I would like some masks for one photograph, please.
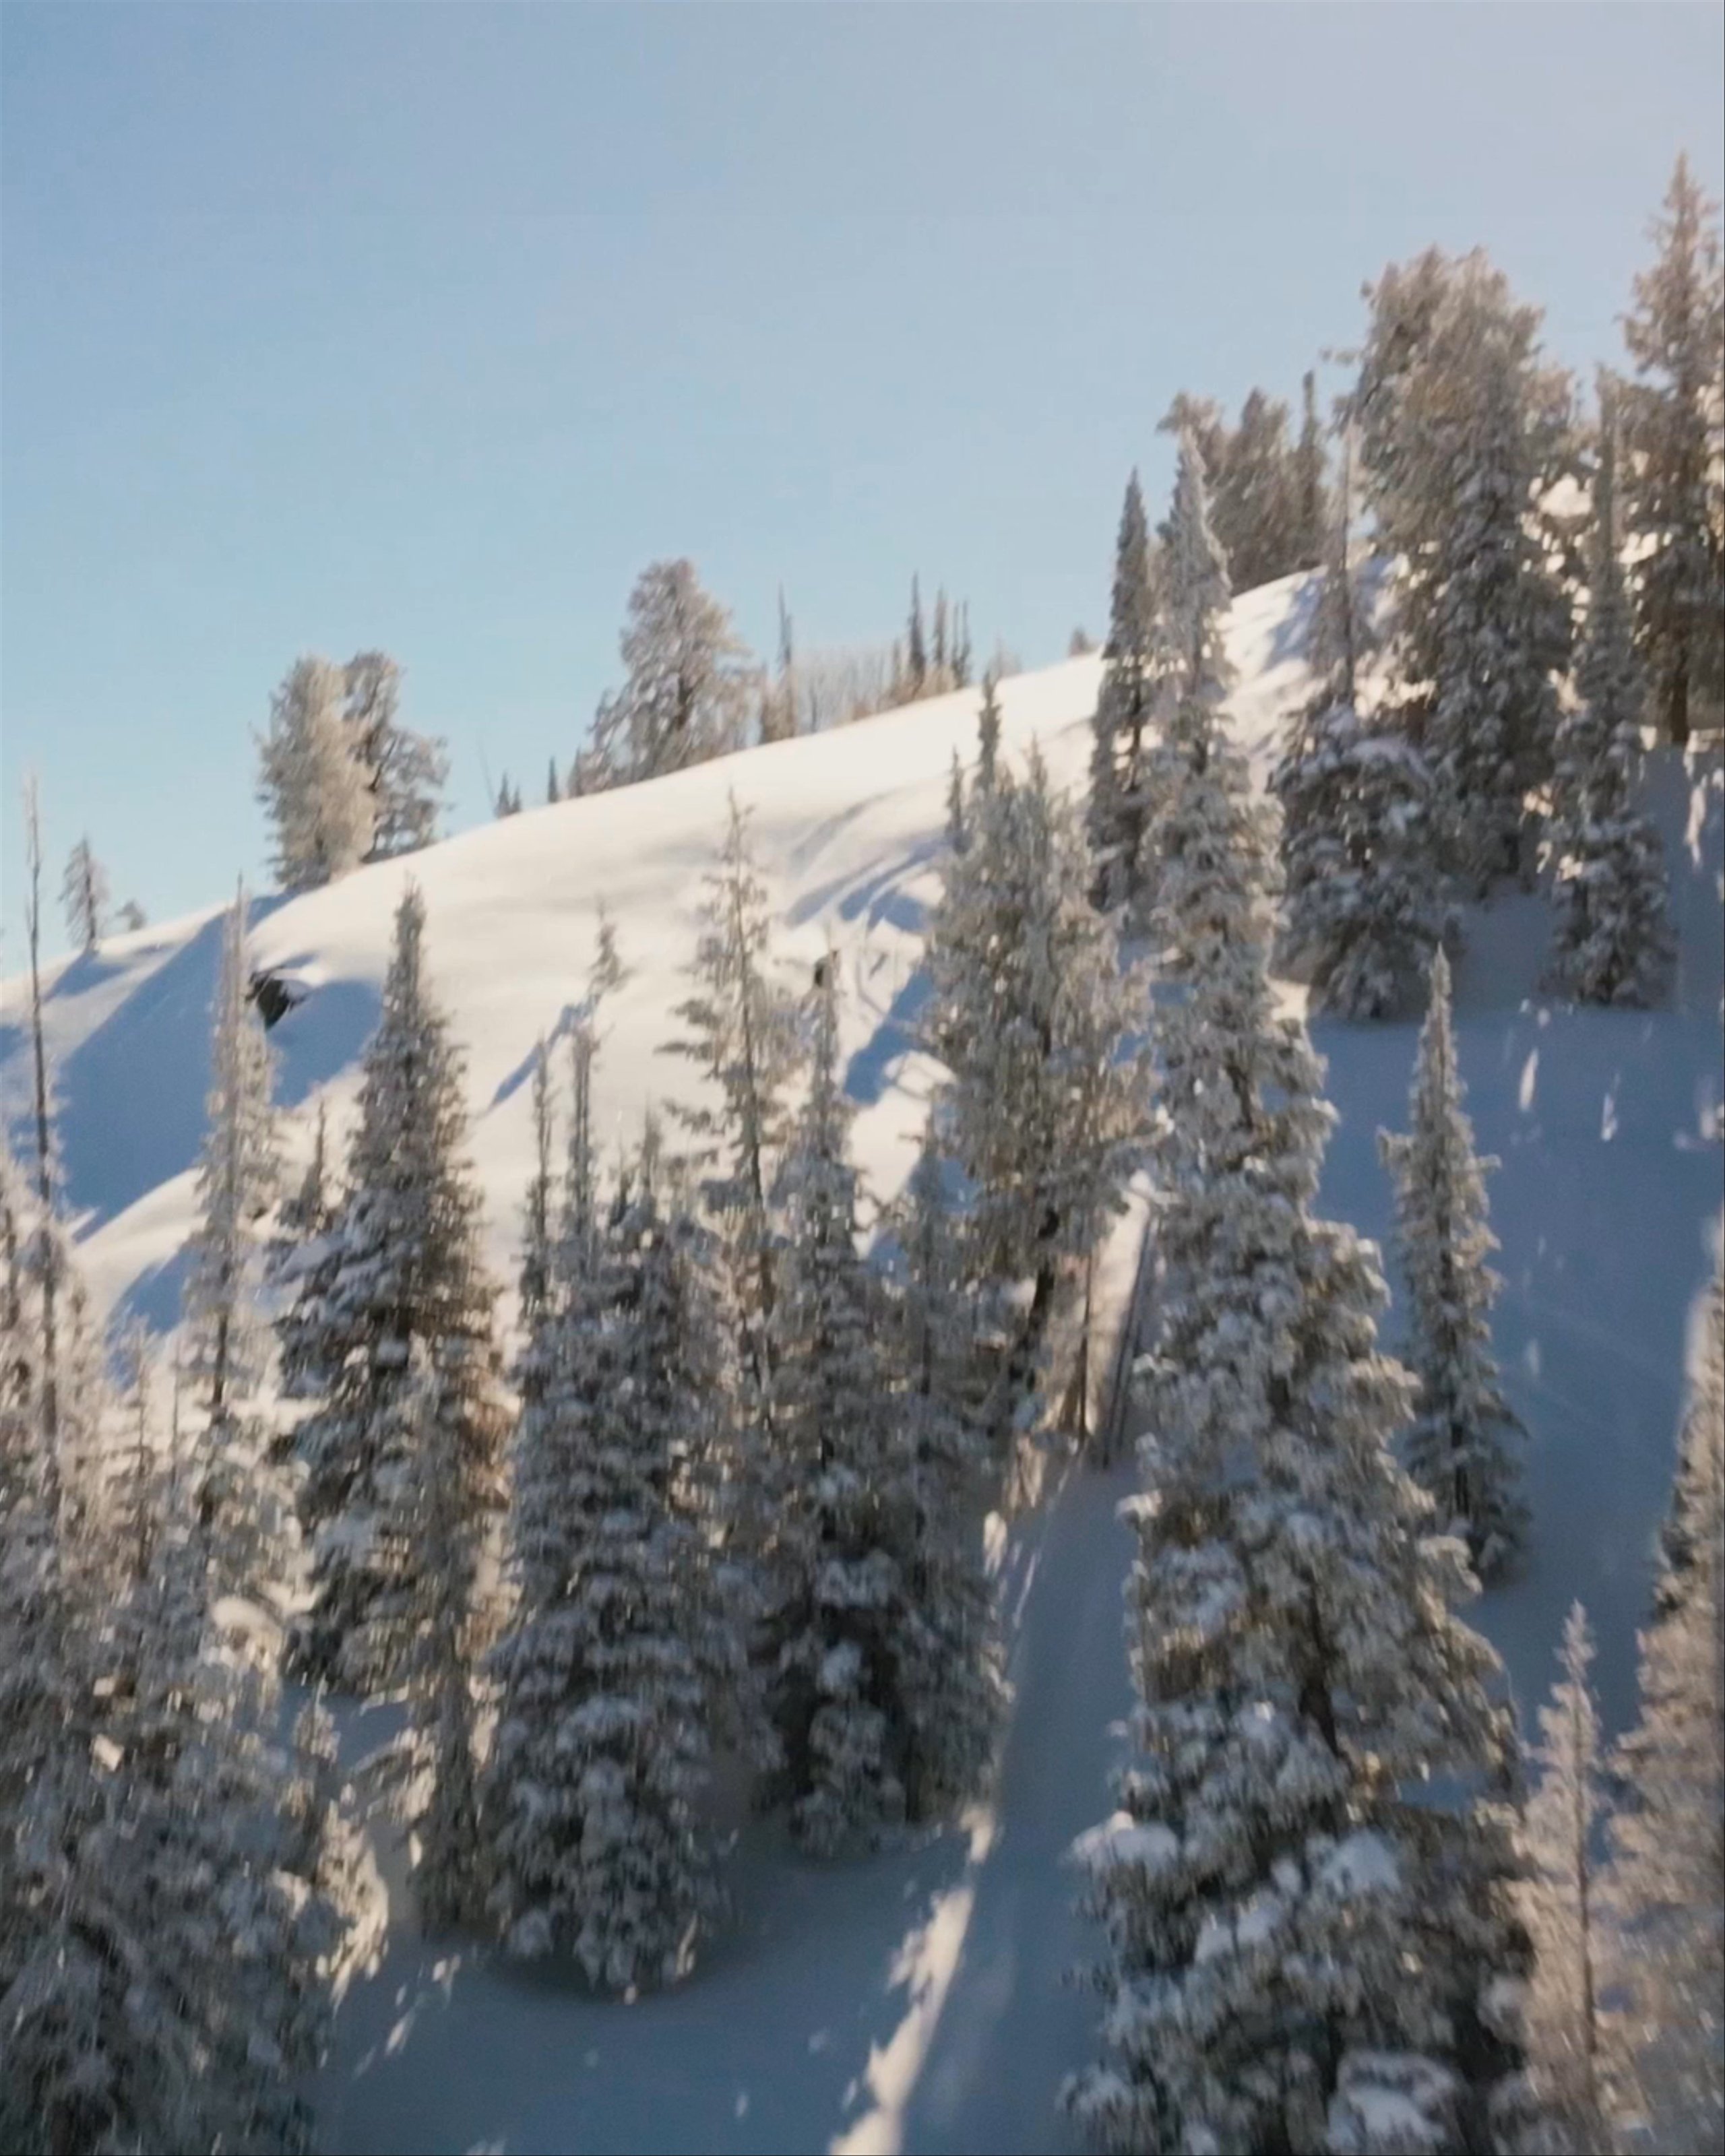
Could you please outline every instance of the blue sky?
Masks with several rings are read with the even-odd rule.
[[[549,753],[566,762],[616,667],[616,637],[633,575],[651,557],[688,553],[757,648],[769,647],[781,583],[805,647],[894,634],[913,569],[968,598],[980,642],[1001,636],[1032,665],[1060,656],[1073,624],[1101,625],[1119,493],[1134,460],[1159,495],[1169,459],[1154,423],[1180,387],[1235,403],[1255,381],[1290,398],[1320,351],[1358,335],[1362,281],[1427,244],[1485,245],[1546,316],[1549,346],[1578,367],[1620,354],[1615,321],[1677,149],[1720,191],[1725,14],[1699,5],[1054,6],[54,5],[0,8],[0,778],[6,968],[18,963],[18,775],[39,767],[52,860],[87,829],[117,888],[163,918],[264,874],[250,735],[295,655],[382,645],[403,663],[407,716],[450,742],[455,827],[484,814],[483,768],[511,770],[536,798]]]

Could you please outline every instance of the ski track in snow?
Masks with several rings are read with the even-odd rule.
[[[591,1999],[563,1969],[515,1968],[487,1948],[422,1943],[403,1911],[384,1970],[350,1994],[319,2093],[321,2141],[332,2150],[999,2152],[1076,2148],[1056,2102],[1060,2079],[1093,2055],[1098,1996],[1067,1979],[1097,1946],[1074,1912],[1070,1840],[1113,1810],[1107,1784],[1129,1706],[1121,1594],[1132,1539],[1115,1515],[1132,1473],[1074,1469],[1001,1553],[1015,1698],[996,1788],[963,1825],[887,1856],[820,1867],[798,1860],[771,1825],[746,1824],[728,1876],[734,1916],[682,1989],[631,2005]],[[756,845],[794,964],[837,942],[847,992],[845,1051],[859,1160],[880,1200],[909,1169],[934,1068],[915,1050],[922,927],[937,884],[949,755],[974,753],[973,690],[613,795],[525,814],[302,897],[254,902],[254,960],[295,978],[307,997],[274,1031],[291,1150],[303,1159],[320,1099],[341,1136],[387,958],[390,919],[405,875],[425,890],[431,970],[468,1050],[473,1153],[489,1194],[491,1257],[508,1281],[530,1159],[529,1058],[582,991],[598,897],[608,901],[633,976],[607,1008],[595,1110],[608,1146],[630,1137],[644,1102],[686,1089],[689,1066],[656,1052],[668,1037],[728,788],[753,808]],[[1682,939],[1677,1009],[1658,1015],[1566,1009],[1537,990],[1548,921],[1543,900],[1510,894],[1471,917],[1456,985],[1456,1037],[1479,1147],[1502,1159],[1488,1185],[1505,1285],[1495,1328],[1508,1392],[1527,1424],[1535,1544],[1526,1574],[1476,1606],[1528,1716],[1548,1689],[1563,1612],[1579,1594],[1594,1618],[1603,1721],[1615,1732],[1633,1713],[1635,1643],[1671,1473],[1686,1345],[1721,1208],[1722,790],[1718,762],[1657,755],[1650,771]],[[82,1257],[102,1305],[172,1323],[201,1122],[218,927],[211,912],[118,938],[50,975],[47,1009]],[[1415,1027],[1316,1025],[1337,1113],[1322,1202],[1381,1243],[1391,1212],[1375,1134],[1405,1127]],[[1239,601],[1230,623],[1236,729],[1261,775],[1303,680],[1304,579],[1293,578]],[[1004,683],[1004,752],[1018,757],[1040,738],[1057,782],[1082,788],[1099,662],[1086,657]],[[0,1101],[15,1116],[27,1100],[19,982],[0,987]],[[346,1743],[389,1717],[348,1712]],[[1108,1262],[1130,1282],[1129,1236]],[[401,1853],[384,1848],[400,1909]]]

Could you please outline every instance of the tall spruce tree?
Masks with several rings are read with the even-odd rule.
[[[372,804],[372,834],[367,860],[389,859],[421,848],[434,841],[449,764],[444,742],[418,734],[399,719],[400,669],[389,654],[376,650],[357,654],[344,668],[345,717]]]
[[[94,854],[87,837],[80,839],[69,855],[62,886],[62,897],[69,932],[80,950],[92,951],[98,947],[109,924],[111,893],[106,872]]]
[[[280,1162],[272,1099],[273,1062],[259,1018],[248,995],[245,896],[242,889],[225,923],[214,1005],[206,1137],[197,1174],[198,1219],[188,1244],[189,1263],[183,1295],[187,1353],[183,1372],[199,1386],[199,1430],[193,1480],[212,1594],[232,1593],[279,1607],[297,1592],[300,1550],[292,1482],[275,1455],[274,1433],[260,1399],[270,1364],[271,1336],[261,1301],[270,1257],[269,1221],[280,1188]]]
[[[898,1250],[896,1357],[911,1455],[911,1479],[915,1523],[910,1590],[931,1650],[906,1661],[910,1732],[905,1782],[909,1815],[918,1820],[935,1816],[976,1793],[986,1773],[1004,1705],[1002,1648],[993,1593],[983,1562],[983,1519],[992,1492],[988,1449],[972,1395],[973,1318],[965,1288],[963,1241],[932,1111],[917,1161],[891,1217]]]
[[[410,884],[399,905],[379,1024],[365,1053],[358,1113],[339,1211],[280,1326],[285,1389],[317,1402],[296,1433],[305,1472],[302,1512],[312,1543],[313,1605],[301,1625],[298,1652],[309,1673],[362,1691],[393,1681],[397,1630],[427,1558],[400,1528],[391,1497],[422,1444],[411,1363],[416,1342],[427,1350],[444,1414],[457,1418],[462,1465],[480,1504],[496,1508],[504,1417],[495,1392],[494,1290],[485,1276],[479,1244],[482,1198],[466,1157],[461,1060],[424,974],[424,901]]]
[[[1717,709],[1725,694],[1725,526],[1718,514],[1721,428],[1725,426],[1725,291],[1716,204],[1707,200],[1684,157],[1680,157],[1652,234],[1659,250],[1654,265],[1635,279],[1634,306],[1625,320],[1625,341],[1640,379],[1628,393],[1627,527],[1639,547],[1635,597],[1637,635],[1661,718],[1673,742],[1687,742],[1693,706]]]
[[[1630,1796],[1614,1817],[1609,1889],[1623,1936],[1617,1979],[1628,1995],[1616,2044],[1617,2105],[1649,2148],[1709,2151],[1725,2139],[1725,1253],[1719,1253],[1704,1308],[1686,1414],[1679,1475],[1683,1531],[1676,1560],[1666,1557],[1655,1619],[1640,1638],[1640,1717],[1613,1763]]]
[[[1149,803],[1145,731],[1151,720],[1158,686],[1159,645],[1147,525],[1138,475],[1134,470],[1128,480],[1117,543],[1109,629],[1095,716],[1087,825],[1096,868],[1096,899],[1105,909],[1136,897],[1142,876],[1142,855]]]
[[[756,675],[727,611],[701,587],[692,562],[680,559],[652,563],[641,573],[630,595],[619,650],[629,675],[622,690],[601,700],[576,792],[592,791],[664,775],[743,747]]]
[[[347,873],[368,856],[377,834],[377,806],[372,789],[372,774],[361,757],[361,731],[347,721],[347,680],[342,670],[316,656],[297,660],[272,699],[270,728],[259,740],[259,797],[275,825],[274,869],[284,890],[295,891],[325,884]]]
[[[1522,1428],[1503,1396],[1491,1336],[1490,1310],[1500,1283],[1486,1260],[1497,1243],[1490,1229],[1484,1176],[1497,1162],[1476,1154],[1454,1040],[1449,965],[1440,948],[1433,962],[1429,1012],[1422,1029],[1410,1099],[1410,1130],[1403,1137],[1380,1133],[1378,1145],[1395,1184],[1398,1253],[1408,1293],[1407,1353],[1419,1382],[1415,1415],[1404,1446],[1409,1471],[1433,1500],[1440,1521],[1466,1538],[1475,1570],[1487,1581],[1512,1566],[1524,1548],[1529,1522],[1521,1493]]]
[[[1214,475],[1212,509],[1217,537],[1225,553],[1233,588],[1244,592],[1277,578],[1299,566],[1298,504],[1296,497],[1292,455],[1286,438],[1288,408],[1255,387],[1243,403],[1238,426],[1228,434],[1219,468]]]
[[[401,1559],[393,1592],[376,1597],[367,1629],[367,1645],[378,1666],[393,1671],[406,1699],[407,1728],[374,1765],[373,1774],[393,1794],[409,1830],[413,1880],[421,1926],[434,1935],[477,1922],[485,1906],[486,1886],[480,1817],[479,1671],[495,1633],[496,1608],[483,1582],[490,1522],[501,1496],[497,1459],[506,1430],[488,1340],[446,1333],[410,1337],[403,1379],[382,1411],[382,1448],[393,1466],[380,1510],[379,1532]]]
[[[785,1094],[800,1056],[795,1008],[779,978],[772,949],[772,926],[766,891],[752,855],[746,814],[732,796],[720,866],[706,879],[696,957],[689,970],[697,992],[675,1008],[687,1030],[668,1050],[693,1060],[709,1084],[709,1098],[672,1111],[694,1141],[691,1164],[708,1171],[703,1194],[720,1224],[727,1251],[742,1363],[751,1393],[752,1413],[762,1427],[770,1418],[773,1312],[775,1301],[775,1239],[769,1196],[788,1127]]]
[[[1540,1716],[1539,1780],[1525,1814],[1529,1875],[1520,1892],[1534,1957],[1524,2018],[1533,2132],[1519,2136],[1517,2145],[1529,2151],[1586,2151],[1607,2147],[1600,1991],[1608,1927],[1600,1898],[1596,1844],[1604,1810],[1598,1715],[1589,1674],[1595,1650],[1584,1610],[1578,1601],[1566,1619],[1559,1654],[1562,1676]]]
[[[1189,988],[1157,1006],[1166,1122],[1155,1156],[1163,1297],[1154,1351],[1140,1367],[1148,1416],[1127,1624],[1138,1758],[1119,1782],[1122,1811],[1080,1844],[1091,1909],[1106,1927],[1105,2061],[1070,2085],[1067,2100],[1096,2139],[1120,2151],[1362,2149],[1392,2108],[1401,2147],[1484,2146],[1485,2081],[1512,2060],[1486,2028],[1485,1979],[1516,1969],[1507,1821],[1481,1792],[1509,1774],[1512,1732],[1489,1696],[1498,1667],[1489,1647],[1450,1613],[1469,1583],[1455,1543],[1428,1536],[1429,1505],[1388,1450],[1414,1388],[1375,1343],[1384,1291],[1370,1246],[1312,1214],[1329,1111],[1303,1028],[1276,1015],[1267,968],[1273,930],[1269,842],[1245,768],[1209,702],[1189,712],[1180,733],[1189,752],[1169,816],[1190,839],[1164,869],[1160,942],[1186,955]],[[1435,1806],[1434,1777],[1454,1793]]]
[[[1594,489],[1594,529],[1586,633],[1577,671],[1578,701],[1560,721],[1553,789],[1554,933],[1549,976],[1552,986],[1580,1001],[1646,1007],[1666,994],[1676,956],[1662,850],[1656,829],[1638,805],[1645,682],[1632,645],[1615,516],[1616,424],[1609,386],[1602,383],[1599,459]]]
[[[1087,1252],[1123,1188],[1146,1116],[1142,1060],[1127,1052],[1142,991],[1122,971],[1113,926],[1089,904],[1090,858],[1076,814],[1052,789],[1040,756],[1034,749],[1024,778],[1000,770],[991,790],[976,796],[970,847],[947,862],[945,888],[931,922],[926,952],[932,987],[924,1037],[950,1075],[942,1092],[943,1129],[973,1193],[966,1228],[975,1278],[999,1297],[1028,1282],[1029,1303],[1014,1315],[988,1419],[999,1454],[1014,1427],[1034,1405],[1039,1363],[1070,1262]]]
[[[744,1639],[692,1497],[710,1445],[706,1427],[722,1408],[711,1379],[716,1348],[693,1273],[692,1224],[661,1209],[654,1147],[646,1148],[603,1220],[588,1230],[567,1216],[536,1337],[543,1382],[528,1402],[517,1436],[509,1543],[519,1601],[490,1663],[501,1691],[497,1734],[486,1787],[495,1911],[514,1953],[572,1950],[593,1982],[624,1992],[671,1982],[687,1973],[717,1909],[715,1843],[701,1808],[726,1697],[743,1684]]]
[[[1287,748],[1271,778],[1282,810],[1281,846],[1286,910],[1281,947],[1283,963],[1311,983],[1312,1007],[1356,1020],[1396,1016],[1418,1004],[1445,921],[1431,824],[1431,788],[1425,760],[1400,732],[1363,713],[1358,674],[1370,647],[1370,624],[1353,556],[1350,444],[1344,440],[1339,503],[1315,607],[1307,657],[1322,685],[1295,722]]]
[[[1325,558],[1329,521],[1326,513],[1324,435],[1318,414],[1315,372],[1308,370],[1302,377],[1302,413],[1301,430],[1292,458],[1291,488],[1293,499],[1292,518],[1296,557],[1291,566],[1296,568],[1316,568]]]
[[[895,1397],[882,1325],[884,1291],[856,1251],[858,1178],[848,1155],[850,1120],[839,1066],[836,957],[829,952],[817,992],[809,1094],[781,1167],[778,1194],[786,1221],[781,1295],[775,1308],[774,1451],[769,1474],[773,1531],[766,1553],[769,1604],[766,1628],[768,1703],[783,1755],[775,1790],[788,1801],[793,1834],[815,1854],[829,1854],[907,1817],[916,1692],[927,1693],[940,1646],[916,1599],[917,1532],[913,1441],[901,1400]]]
[[[1445,852],[1452,869],[1482,895],[1500,875],[1532,865],[1529,794],[1550,779],[1557,710],[1553,674],[1568,662],[1568,605],[1551,572],[1535,519],[1541,496],[1560,472],[1567,439],[1568,382],[1540,362],[1538,310],[1515,303],[1505,279],[1478,252],[1453,262],[1435,249],[1409,264],[1389,269],[1372,291],[1372,317],[1357,398],[1365,483],[1383,550],[1394,560],[1390,648],[1394,706],[1430,762],[1440,791]]]
[[[1152,792],[1156,808],[1147,840],[1158,895],[1164,880],[1182,876],[1194,853],[1214,845],[1217,814],[1226,828],[1231,807],[1238,807],[1261,844],[1261,813],[1234,781],[1235,753],[1215,723],[1234,675],[1224,649],[1224,624],[1230,597],[1226,562],[1212,527],[1202,457],[1190,432],[1180,436],[1173,497],[1164,529],[1163,603],[1171,675],[1163,733],[1153,760]],[[1178,933],[1182,915],[1158,902],[1150,915],[1150,934],[1165,973],[1179,978],[1190,963],[1190,952],[1159,942],[1170,927]]]

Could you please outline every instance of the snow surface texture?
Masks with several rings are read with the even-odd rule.
[[[429,1950],[413,1933],[390,1851],[398,1927],[385,1969],[348,1999],[320,2098],[322,2139],[331,2149],[1010,2151],[1076,2147],[1054,2100],[1060,2079],[1091,2054],[1096,1997],[1062,1980],[1096,1945],[1076,1916],[1070,1843],[1111,1810],[1106,1780],[1130,1700],[1120,1625],[1130,1537],[1113,1515],[1131,1471],[1076,1472],[1005,1544],[1000,1561],[1017,1702],[992,1803],[915,1850],[832,1866],[798,1862],[775,1827],[748,1825],[726,1879],[737,1913],[686,1987],[634,2006],[585,1999],[556,1969],[516,1969],[485,1949]],[[596,1125],[608,1148],[634,1140],[644,1101],[687,1091],[690,1066],[662,1055],[731,787],[747,806],[788,958],[809,968],[833,937],[844,966],[845,1064],[857,1161],[883,1203],[913,1163],[932,1066],[914,1050],[923,920],[937,888],[951,753],[974,759],[978,692],[967,691],[619,793],[526,813],[302,896],[254,904],[251,954],[305,997],[274,1029],[294,1170],[308,1155],[320,1098],[343,1147],[404,875],[426,894],[429,968],[469,1054],[469,1097],[494,1267],[511,1281],[531,1154],[531,1051],[580,998],[603,896],[633,974],[613,999],[595,1084]],[[1455,985],[1458,1050],[1480,1149],[1502,1157],[1489,1188],[1505,1287],[1495,1320],[1507,1392],[1529,1427],[1530,1566],[1478,1605],[1528,1714],[1544,1693],[1565,1610],[1580,1595],[1597,1629],[1602,1721],[1609,1737],[1632,1717],[1635,1642],[1672,1465],[1686,1336],[1721,1204],[1722,786],[1717,756],[1683,765],[1662,752],[1650,767],[1649,802],[1665,839],[1681,952],[1675,1009],[1658,1014],[1569,1009],[1537,991],[1551,927],[1545,899],[1509,895],[1471,916]],[[107,941],[51,975],[47,1007],[82,1259],[100,1301],[174,1322],[202,1121],[220,917],[217,911]],[[1327,1157],[1322,1209],[1382,1240],[1391,1212],[1375,1132],[1404,1128],[1416,1024],[1314,1026],[1341,1120]],[[1298,577],[1246,595],[1230,617],[1234,723],[1261,780],[1309,680],[1301,654],[1312,580]],[[1100,661],[1089,656],[1002,684],[1003,752],[1017,760],[1039,737],[1057,783],[1083,787]],[[0,990],[0,1099],[14,1116],[28,1097],[20,983]],[[1109,1269],[1130,1283],[1132,1252],[1118,1236]]]

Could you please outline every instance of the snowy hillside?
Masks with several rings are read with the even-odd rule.
[[[1075,1470],[1004,1559],[1016,1703],[997,1793],[959,1829],[890,1857],[819,1868],[791,1858],[775,1830],[749,1827],[730,1876],[735,1921],[682,1991],[644,2005],[598,2004],[480,1953],[435,1953],[402,1928],[384,1971],[350,1999],[321,2095],[325,2138],[336,2148],[1039,2150],[1076,2145],[1054,2104],[1060,2078],[1088,2056],[1098,2000],[1062,1979],[1093,1944],[1072,1915],[1064,1849],[1108,1809],[1105,1776],[1128,1695],[1119,1619],[1127,1540],[1112,1510],[1131,1477]],[[730,788],[748,808],[789,959],[807,967],[832,939],[840,953],[857,1151],[881,1200],[909,1168],[929,1070],[914,1048],[922,921],[938,878],[950,756],[972,757],[978,696],[968,691],[618,793],[526,813],[304,896],[254,903],[253,957],[304,997],[273,1031],[295,1145],[305,1149],[320,1098],[339,1129],[355,1091],[403,875],[425,892],[431,971],[466,1048],[474,1142],[498,1274],[511,1279],[531,1147],[527,1080],[534,1047],[581,995],[599,900],[609,906],[631,978],[610,1004],[595,1101],[608,1142],[631,1137],[645,1101],[689,1084],[688,1065],[663,1055]],[[1536,991],[1548,922],[1543,899],[1507,896],[1471,919],[1457,984],[1457,1041],[1481,1148],[1502,1157],[1491,1194],[1505,1286],[1496,1328],[1509,1389],[1530,1430],[1533,1558],[1524,1579],[1486,1598],[1480,1613],[1527,1707],[1544,1691],[1563,1609],[1579,1594],[1595,1619],[1604,1719],[1614,1731],[1628,1720],[1652,1537],[1666,1496],[1686,1332],[1721,1204],[1722,780],[1717,762],[1658,753],[1649,780],[1671,870],[1682,962],[1675,1009],[1656,1015],[1564,1009]],[[103,1302],[175,1322],[220,927],[215,912],[113,941],[53,975],[47,1006],[69,1192],[88,1274]],[[1404,1126],[1414,1026],[1317,1026],[1340,1121],[1326,1166],[1326,1208],[1381,1239],[1390,1209],[1375,1133]],[[1260,773],[1303,682],[1304,578],[1249,593],[1231,615],[1235,722]],[[1100,661],[1084,657],[1003,685],[1004,748],[1018,757],[1038,739],[1059,783],[1083,785]],[[5,984],[0,1081],[11,1114],[26,1096],[19,983]]]
[[[842,953],[850,1090],[861,1105],[855,1142],[880,1197],[889,1196],[909,1167],[921,1087],[911,1040],[924,909],[936,888],[951,753],[973,757],[978,691],[940,697],[836,732],[752,751],[634,788],[529,811],[300,896],[253,902],[252,958],[305,995],[271,1034],[296,1142],[307,1149],[320,1098],[338,1132],[357,1087],[357,1057],[375,1021],[393,911],[407,875],[424,889],[432,977],[467,1048],[475,1158],[490,1198],[493,1255],[504,1278],[513,1277],[517,1214],[531,1161],[528,1072],[535,1045],[581,997],[600,901],[608,905],[632,978],[608,1008],[608,1033],[596,1077],[596,1127],[608,1141],[632,1142],[644,1105],[691,1083],[689,1065],[662,1053],[695,942],[695,911],[722,830],[728,791],[752,811],[757,858],[778,906],[786,957],[811,966],[830,936]],[[175,1261],[192,1214],[190,1173],[201,1132],[220,922],[215,911],[109,941],[51,976],[47,1024],[62,1097],[61,1137],[85,1270],[101,1303],[129,1302],[159,1327],[175,1322],[179,1282]],[[1008,680],[1000,688],[1005,752],[1019,757],[1039,739],[1058,783],[1081,788],[1101,660],[1090,656]],[[1235,611],[1233,646],[1243,680],[1237,711],[1246,739],[1268,750],[1276,718],[1305,677],[1297,654],[1303,579],[1255,592]],[[0,1040],[0,1097],[15,1115],[27,1096],[19,982],[5,983]]]

